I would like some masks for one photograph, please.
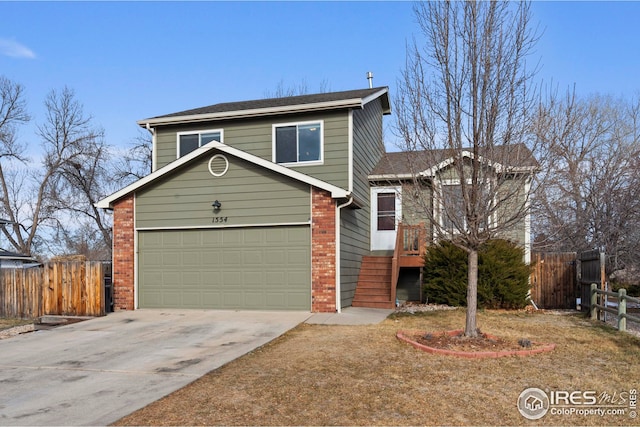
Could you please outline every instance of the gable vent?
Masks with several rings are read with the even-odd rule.
[[[213,176],[218,177],[223,176],[227,172],[229,167],[229,163],[227,157],[221,154],[216,154],[209,160],[208,167],[209,171]]]

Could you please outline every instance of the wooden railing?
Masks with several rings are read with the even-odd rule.
[[[400,270],[404,263],[404,257],[413,257],[412,261],[416,259],[421,260],[424,256],[426,249],[426,231],[425,224],[421,223],[417,225],[406,225],[399,222],[396,238],[396,240],[392,262],[391,293],[391,300],[394,304],[396,300],[396,291]]]
[[[617,329],[620,331],[626,331],[626,321],[640,322],[640,318],[638,317],[627,314],[626,309],[627,305],[627,301],[632,302],[636,304],[640,304],[640,299],[627,296],[625,289],[619,289],[617,293],[598,289],[598,284],[592,283],[590,288],[591,292],[590,311],[591,319],[598,319],[598,311],[602,312],[606,312],[617,315]],[[617,299],[617,309],[609,307],[601,300],[599,304],[599,296],[608,296]]]

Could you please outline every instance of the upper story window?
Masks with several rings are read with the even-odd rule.
[[[213,130],[195,132],[181,132],[177,134],[178,141],[177,144],[177,157],[179,158],[212,141],[217,141],[222,142],[223,134],[223,129]]]
[[[323,139],[323,121],[317,121],[315,122],[307,122],[273,125],[273,162],[280,164],[317,164],[322,163]]]

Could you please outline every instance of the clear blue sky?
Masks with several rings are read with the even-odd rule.
[[[323,81],[334,91],[367,87],[366,71],[374,72],[374,86],[390,86],[392,97],[405,56],[405,44],[417,30],[411,2],[0,2],[0,74],[25,85],[28,105],[36,124],[44,120],[42,104],[48,91],[66,86],[74,89],[86,112],[93,115],[94,123],[105,128],[108,144],[124,146],[138,134],[136,120],[216,103],[262,98],[268,91],[273,92],[281,81],[287,86],[305,82],[311,92],[318,91]],[[575,84],[580,95],[595,92],[629,96],[640,93],[640,2],[534,2],[533,7],[534,19],[543,31],[534,60],[543,66],[537,78],[555,82],[561,89]],[[22,140],[36,142],[32,127],[21,130]]]

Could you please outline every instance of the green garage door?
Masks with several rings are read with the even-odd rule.
[[[310,230],[308,226],[285,226],[226,229],[153,231],[142,231],[138,233],[139,259],[139,307],[144,308],[199,308],[273,310],[310,310],[311,303],[310,266]]]

